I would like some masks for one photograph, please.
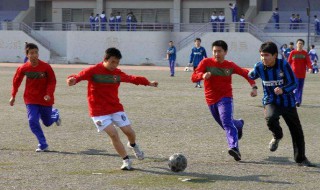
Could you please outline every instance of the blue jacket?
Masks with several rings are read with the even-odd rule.
[[[175,46],[171,46],[173,47],[169,47],[167,50],[168,55],[169,53],[169,60],[174,60],[175,62],[176,58],[176,50]]]
[[[193,47],[190,55],[190,59],[189,63],[193,63],[193,66],[196,67],[197,67],[202,59],[207,58],[206,50],[201,45],[199,48]]]

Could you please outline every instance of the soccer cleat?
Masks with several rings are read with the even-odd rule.
[[[38,152],[45,152],[49,151],[48,145],[46,148],[42,149],[39,147],[34,151]]]
[[[241,155],[239,151],[235,148],[231,148],[231,150],[230,148],[228,152],[229,154],[230,155],[237,161],[240,161],[241,159]]]
[[[198,88],[198,84],[197,85],[196,83],[195,88]]]
[[[300,103],[298,102],[297,101],[295,105],[297,106],[295,107],[300,107]]]
[[[199,88],[203,88],[202,87],[199,83],[198,86]]]
[[[144,152],[140,150],[139,146],[137,143],[133,148],[130,144],[130,142],[127,143],[127,147],[129,147],[131,149],[133,149],[134,154],[137,159],[142,160],[144,159]]]
[[[307,158],[300,163],[298,163],[298,166],[309,167],[318,167],[314,164],[312,164]]]
[[[269,146],[270,151],[274,152],[275,151],[277,150],[279,143],[281,139],[276,139],[274,138],[270,141]]]
[[[121,170],[131,170],[132,168],[132,161],[130,159],[126,159],[122,161],[124,162],[123,163],[121,167]]]

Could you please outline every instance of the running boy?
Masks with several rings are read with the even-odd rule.
[[[305,144],[303,132],[295,104],[295,98],[293,92],[297,85],[293,72],[289,64],[285,60],[277,59],[278,55],[277,45],[272,42],[266,42],[261,45],[259,52],[260,51],[261,62],[255,64],[254,69],[249,73],[249,77],[254,80],[261,77],[264,94],[262,101],[264,106],[265,120],[270,131],[272,132],[273,138],[269,144],[269,149],[273,152],[277,150],[279,142],[283,137],[283,132],[279,122],[281,114],[289,128],[292,139],[295,162],[300,166],[312,167],[314,165],[309,162],[305,155]]]
[[[144,159],[144,154],[136,143],[136,135],[130,124],[130,122],[119,100],[118,93],[118,89],[121,82],[134,83],[132,84],[157,87],[158,82],[154,81],[150,82],[144,77],[128,75],[117,68],[122,57],[121,52],[115,48],[110,48],[105,51],[104,61],[82,71],[76,75],[68,76],[67,83],[70,87],[83,80],[88,80],[88,95],[89,113],[95,125],[99,132],[104,131],[110,136],[113,145],[117,152],[123,159],[123,164],[121,167],[122,170],[130,170],[132,163],[128,156],[124,146],[114,125],[118,126],[127,137],[128,141],[127,146],[133,150],[136,157],[141,160]]]
[[[197,38],[194,40],[195,46],[194,48],[193,46],[190,56],[189,66],[191,64],[193,64],[194,71],[194,73],[199,64],[202,59],[207,58],[207,56],[206,51],[204,47],[200,46],[201,42],[201,39],[199,38]],[[202,88],[200,80],[196,82],[196,84],[195,88]]]
[[[307,66],[310,70],[312,69],[311,62],[310,58],[308,54],[303,48],[304,44],[304,40],[300,39],[298,39],[296,43],[296,50],[291,51],[291,52],[288,59],[288,63],[290,64],[293,71],[297,79],[297,86],[295,90],[294,91],[296,102],[296,106],[298,107],[301,105],[302,101],[302,96],[303,92],[304,82],[306,75],[306,70]]]
[[[223,40],[219,40],[212,43],[212,49],[213,57],[205,59],[201,61],[198,67],[192,76],[192,82],[196,82],[204,80],[205,94],[206,100],[212,115],[218,123],[225,131],[229,147],[228,153],[237,161],[241,160],[241,155],[239,149],[238,140],[240,140],[242,136],[242,129],[245,122],[241,119],[237,120],[233,118],[232,74],[237,74],[243,77],[248,81],[252,88],[251,95],[253,97],[257,95],[257,88],[254,81],[248,78],[248,70],[241,68],[234,63],[225,59],[228,49],[228,45]]]
[[[29,125],[31,130],[36,137],[39,143],[36,152],[43,152],[48,150],[48,145],[39,121],[40,117],[45,126],[49,127],[55,122],[57,126],[61,126],[61,121],[58,110],[51,107],[54,103],[54,93],[56,84],[56,80],[54,72],[50,65],[38,59],[39,55],[39,51],[38,46],[32,43],[28,43],[25,48],[26,54],[28,61],[24,64],[17,68],[16,72],[13,79],[12,95],[9,101],[10,105],[13,106],[15,102],[15,98],[19,87],[23,80],[24,76],[26,76],[26,79],[24,95],[24,101],[26,105],[28,117]]]

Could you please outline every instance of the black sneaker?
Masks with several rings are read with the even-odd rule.
[[[318,167],[316,165],[311,163],[308,159],[306,159],[300,163],[298,163],[298,166],[309,167]]]
[[[241,159],[241,155],[239,151],[235,148],[232,148],[228,150],[229,155],[231,155],[236,161],[240,161]]]
[[[277,150],[279,143],[281,139],[277,139],[273,138],[270,142],[269,144],[269,148],[271,152],[273,152]]]
[[[296,107],[300,107],[300,103],[296,102]]]

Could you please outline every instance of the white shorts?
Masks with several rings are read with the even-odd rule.
[[[117,126],[119,127],[123,127],[131,124],[125,112],[117,112],[112,114],[100,116],[94,117],[92,117],[92,119],[99,133],[100,132],[102,131],[111,124],[113,123]]]

